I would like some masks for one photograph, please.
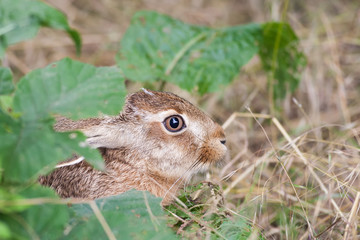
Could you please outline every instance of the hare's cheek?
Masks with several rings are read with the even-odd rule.
[[[186,131],[176,134],[171,133],[165,130],[163,124],[159,122],[153,122],[149,124],[149,125],[146,129],[146,137],[148,141],[155,141],[162,145],[163,147],[172,146],[170,145],[182,146],[186,146],[190,144],[194,141],[193,137]]]
[[[177,135],[171,135],[164,131],[162,123],[156,122],[152,122],[146,129],[146,137],[147,145],[144,147],[151,150],[151,155],[159,158],[166,159],[171,158],[174,162],[179,162],[178,160],[183,158],[183,156],[193,156],[198,146],[193,144],[194,140],[192,136],[187,132]]]
[[[170,136],[163,131],[162,127],[162,123],[158,122],[154,122],[150,123],[146,130],[146,136],[148,140],[155,140],[164,143],[171,141],[171,136]]]

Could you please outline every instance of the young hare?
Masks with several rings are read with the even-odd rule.
[[[223,159],[226,151],[224,130],[194,105],[172,93],[157,92],[144,89],[128,96],[123,111],[116,117],[96,118],[74,121],[64,118],[59,118],[54,126],[55,130],[60,132],[78,130],[82,131],[87,137],[87,142],[91,147],[98,148],[105,161],[105,171],[100,171],[95,169],[80,157],[75,157],[69,161],[58,165],[56,169],[47,176],[40,177],[39,182],[44,185],[52,187],[62,197],[70,197],[92,199],[119,194],[131,189],[146,190],[157,196],[164,198],[163,204],[169,204],[184,181],[189,180],[192,175],[200,171],[206,170],[211,164],[218,163]]]

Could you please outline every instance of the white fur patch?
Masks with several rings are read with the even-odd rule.
[[[78,158],[69,162],[67,162],[60,164],[56,165],[55,169],[56,168],[60,168],[63,167],[77,164],[81,162],[85,159],[82,155],[81,157]]]
[[[207,133],[213,130],[213,129],[206,128],[204,127],[204,123],[200,123],[196,121],[192,121],[192,124],[188,126],[188,127],[193,134],[202,141],[205,139]]]
[[[153,96],[154,94],[146,89],[144,88],[142,88],[142,91],[147,94]]]

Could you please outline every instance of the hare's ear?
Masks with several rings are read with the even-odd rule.
[[[124,128],[119,123],[115,125],[109,125],[105,124],[97,125],[89,127],[82,129],[81,130],[85,135],[87,138],[86,142],[90,147],[95,148],[118,148],[122,147],[127,146],[129,141],[126,139],[129,137],[124,130]]]
[[[103,147],[106,148],[116,148],[124,146],[125,139],[121,136],[121,132],[124,127],[122,127],[122,122],[117,120],[118,119],[110,117],[102,118],[93,118],[74,121],[70,119],[63,117],[56,117],[56,122],[54,126],[55,131],[59,132],[80,131],[84,133],[87,138],[86,142],[90,147],[95,148]]]
[[[126,101],[123,111],[126,116],[140,115],[146,112],[158,111],[158,110],[163,108],[164,102],[170,99],[166,98],[168,99],[162,99],[158,96],[161,96],[160,92],[157,92],[149,90],[143,88],[142,90],[128,95]]]

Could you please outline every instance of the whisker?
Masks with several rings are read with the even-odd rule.
[[[204,142],[206,141],[194,133],[193,135],[202,142]]]
[[[191,166],[185,171],[183,175],[178,178],[165,193],[163,198],[165,198],[172,188],[181,180],[180,185],[184,179],[185,180],[190,179],[190,177],[186,178],[187,174],[192,170],[200,163],[201,163],[201,158],[198,158],[197,160],[193,162]]]

